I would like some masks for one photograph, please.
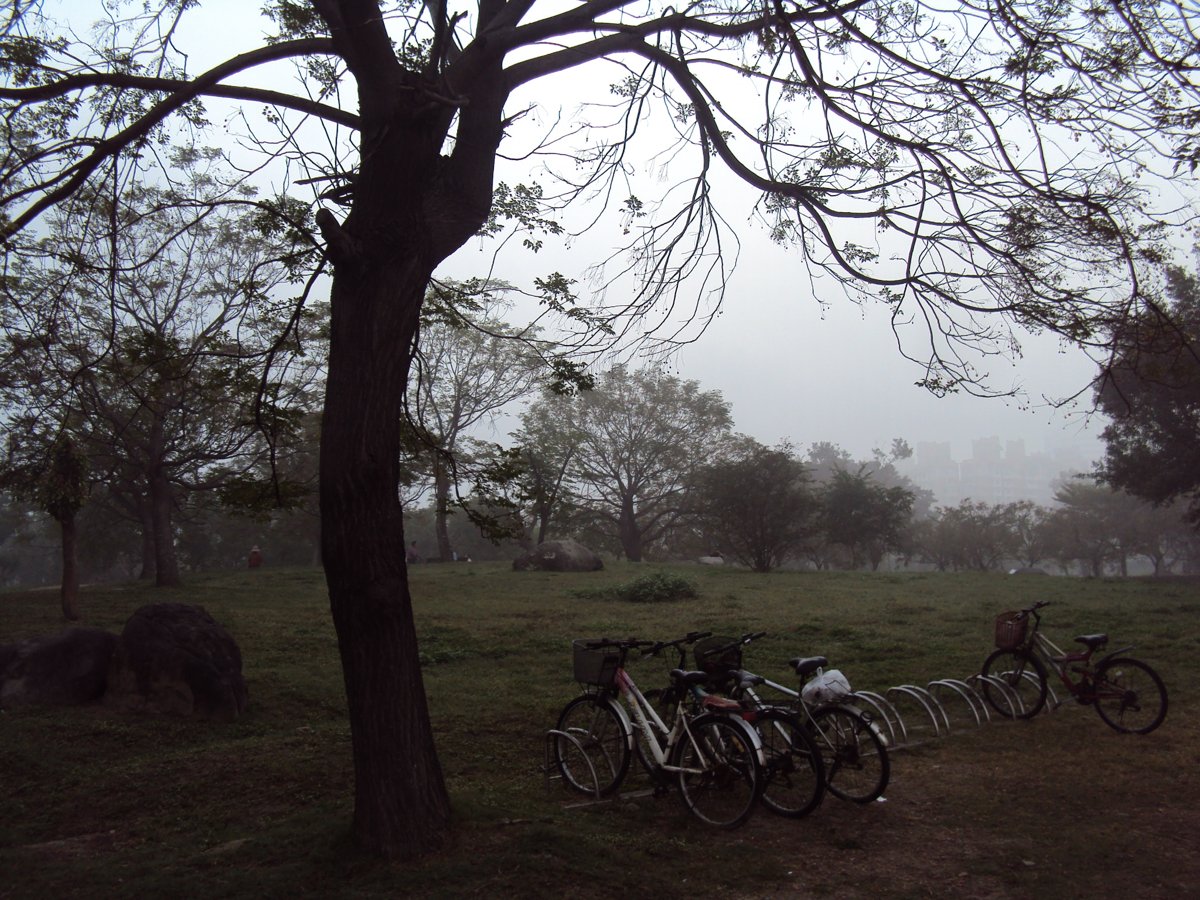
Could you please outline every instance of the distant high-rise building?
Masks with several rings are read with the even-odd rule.
[[[900,463],[900,468],[919,486],[932,491],[937,505],[944,507],[954,506],[966,499],[996,505],[1025,500],[1047,505],[1052,504],[1056,483],[1066,477],[1091,467],[1079,450],[1058,448],[1054,453],[1028,452],[1024,441],[1019,439],[1003,441],[997,435],[971,441],[972,456],[960,462],[954,460],[950,444],[946,442],[916,442],[914,457]]]

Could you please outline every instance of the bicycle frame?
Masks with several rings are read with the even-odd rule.
[[[813,711],[808,702],[804,700],[800,692],[761,676],[755,676],[762,679],[761,684],[794,699],[802,710],[806,721],[811,725],[811,729],[828,748],[833,748],[834,744],[813,716]],[[741,689],[743,693],[757,705],[762,706],[767,705],[751,686],[745,684]],[[882,737],[877,725],[868,719],[870,728]],[[834,706],[840,705],[836,702],[827,705]]]
[[[615,673],[614,684],[623,703],[617,705],[627,720],[631,739],[637,739],[633,729],[635,725],[646,738],[646,742],[657,767],[665,772],[700,774],[701,770],[669,765],[667,760],[672,750],[685,735],[699,753],[700,748],[691,732],[683,693],[677,702],[676,711],[671,728],[667,726],[622,665]],[[759,763],[765,763],[761,740],[756,731],[737,716],[729,715],[730,720],[737,722],[750,744]]]
[[[1094,696],[1094,676],[1105,660],[1132,649],[1134,645],[1128,645],[1106,653],[1095,665],[1091,660],[1099,648],[1087,647],[1078,651],[1065,651],[1040,631],[1040,618],[1035,618],[1032,634],[1025,644],[1025,650],[1041,659],[1048,669],[1055,672],[1068,692],[1077,699],[1088,703]],[[1078,680],[1071,678],[1072,674],[1079,676]]]
[[[686,732],[691,740],[691,735],[687,727],[686,717],[677,713],[671,728],[666,725],[625,669],[621,667],[616,671],[615,684],[627,715],[632,712],[631,727],[636,726],[646,738],[648,748],[654,757],[656,765],[667,771],[679,771],[667,765],[666,760],[671,747],[676,743],[681,733]]]

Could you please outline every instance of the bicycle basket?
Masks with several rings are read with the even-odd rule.
[[[720,636],[712,636],[696,643],[693,649],[693,656],[697,668],[715,677],[722,677],[727,675],[733,670],[741,668],[742,662],[742,652],[736,638]]]
[[[1021,611],[1007,611],[997,616],[995,620],[995,647],[1002,650],[1012,650],[1021,645],[1025,640],[1028,621],[1028,616],[1022,615]]]
[[[621,653],[617,647],[592,648],[588,647],[589,639],[575,639],[573,643],[573,667],[575,680],[580,683],[605,687],[613,684],[616,672],[621,663]]]

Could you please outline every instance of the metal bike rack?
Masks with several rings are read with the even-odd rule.
[[[1015,718],[1024,712],[1024,704],[1017,692],[999,676],[977,674],[970,677],[969,681],[977,684],[984,683],[996,691],[1008,706],[1010,717]]]
[[[597,804],[610,804],[622,799],[630,799],[655,795],[655,791],[651,789],[620,792],[615,792],[608,797],[601,794],[597,770],[590,757],[584,750],[583,745],[575,735],[559,729],[551,729],[546,733],[545,748],[545,760],[543,769],[547,791],[549,791],[551,781],[564,779],[561,774],[551,774],[556,767],[553,757],[553,750],[556,739],[563,738],[570,741],[579,751],[590,772],[593,783],[592,798],[586,801],[565,804],[563,808],[570,809],[593,806]]]
[[[907,735],[902,717],[891,702],[882,695],[871,691],[859,691],[851,692],[850,698],[865,703],[878,714],[876,721],[881,721],[886,725],[888,732],[886,739],[889,747],[897,747],[907,742]],[[899,727],[899,738],[896,732]]]
[[[965,680],[953,679],[940,679],[929,682],[927,687],[931,695],[937,696],[940,692],[948,691],[956,694],[964,700],[978,727],[985,721],[990,721],[990,717],[984,701]]]
[[[890,687],[886,693],[889,698],[894,696],[898,697],[903,696],[911,697],[927,714],[933,727],[935,737],[942,737],[942,725],[943,723],[947,734],[950,728],[949,719],[941,705],[929,691],[912,683]]]
[[[581,758],[586,762],[592,778],[594,801],[600,801],[602,797],[596,770],[589,756],[585,751],[580,741],[573,735],[568,732],[557,729],[551,729],[546,733],[545,750],[545,763],[544,768],[546,789],[550,790],[550,781],[563,778],[563,774],[551,775],[551,771],[556,768],[553,757],[555,743],[560,739],[569,740],[579,750]]]

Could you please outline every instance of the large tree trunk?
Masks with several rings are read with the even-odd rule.
[[[453,560],[453,550],[449,535],[448,524],[450,502],[451,482],[445,461],[441,454],[435,452],[434,458],[435,494],[435,532],[439,557],[445,563]]]
[[[316,4],[359,86],[362,157],[353,187],[352,210],[343,223],[326,208],[315,215],[334,268],[328,371],[321,437],[320,482],[323,560],[347,693],[355,770],[354,838],[362,848],[388,858],[411,858],[443,845],[449,833],[450,805],[433,740],[419,660],[405,558],[405,544],[398,491],[401,412],[421,306],[434,268],[477,232],[491,210],[496,150],[503,134],[507,87],[501,75],[503,48],[482,47],[464,55],[456,87],[442,86],[470,102],[447,102],[445,93],[425,92],[429,82],[401,69],[381,16],[341,15],[342,4]],[[455,128],[452,152],[441,157],[451,126]],[[505,7],[501,3],[486,10],[485,20]]]
[[[80,619],[79,597],[79,580],[77,560],[77,536],[76,519],[73,514],[59,520],[61,533],[62,569],[60,592],[61,604],[64,617],[67,621],[76,621]]]
[[[155,582],[157,586],[172,587],[180,585],[181,581],[172,525],[172,510],[173,500],[168,479],[163,472],[154,472],[149,479],[150,504],[154,550],[155,574]]]
[[[398,500],[400,415],[417,316],[431,271],[413,263],[405,265],[394,258],[367,266],[342,266],[336,271],[333,288],[330,357],[321,440],[320,475],[322,557],[339,644],[349,708],[355,773],[354,837],[361,847],[388,858],[414,857],[443,844],[449,829],[450,806],[432,737],[420,665],[405,560],[401,504]]]
[[[632,562],[642,562],[642,535],[637,524],[633,498],[627,496],[623,498],[618,521],[618,536],[624,553],[627,559]]]
[[[148,502],[139,502],[138,507],[139,520],[141,524],[141,570],[139,576],[139,580],[150,580],[154,578],[156,569],[155,558],[154,526]]]

